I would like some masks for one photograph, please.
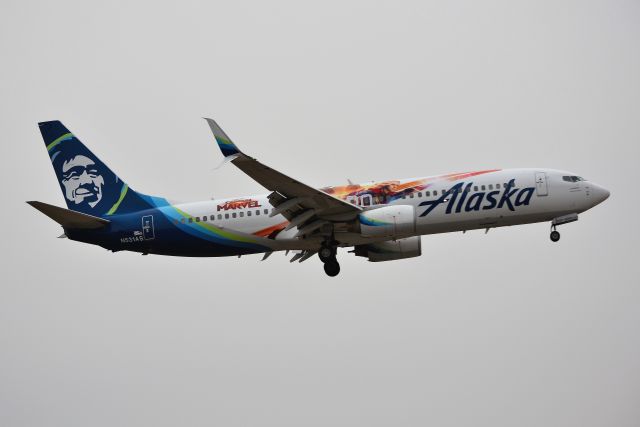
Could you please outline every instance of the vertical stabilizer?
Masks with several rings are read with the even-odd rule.
[[[119,213],[127,213],[147,208],[149,204],[144,200],[144,196],[136,193],[59,121],[39,122],[39,127],[68,208],[75,211],[99,217],[104,217]]]

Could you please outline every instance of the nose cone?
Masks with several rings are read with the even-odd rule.
[[[593,184],[595,185],[592,185],[592,194],[594,202],[594,206],[601,203],[607,199],[610,195],[610,191],[601,186],[597,185]]]

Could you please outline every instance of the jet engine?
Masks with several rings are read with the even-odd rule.
[[[355,256],[367,257],[370,262],[376,262],[389,261],[417,257],[421,255],[421,236],[413,236],[407,238],[364,245],[355,246],[354,250]]]
[[[359,219],[360,231],[363,236],[370,237],[386,237],[393,238],[414,234],[416,221],[415,216],[415,208],[411,205],[394,205],[365,211],[359,215]]]

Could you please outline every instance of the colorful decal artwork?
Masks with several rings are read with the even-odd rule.
[[[217,211],[225,210],[224,211],[230,210],[250,208],[256,208],[261,207],[258,200],[250,199],[240,199],[236,200],[228,201],[223,204],[217,206]]]
[[[321,190],[333,196],[355,204],[366,205],[374,205],[387,204],[416,192],[425,190],[435,183],[446,181],[451,182],[487,173],[499,171],[498,169],[449,174],[431,178],[420,179],[406,182],[397,180],[380,182],[362,185],[351,185],[321,188]],[[364,202],[370,197],[371,198],[369,203]]]
[[[253,235],[266,238],[273,239],[290,223],[286,221],[281,223],[259,230],[253,233]]]

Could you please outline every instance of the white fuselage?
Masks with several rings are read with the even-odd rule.
[[[577,177],[572,173],[547,169],[504,169],[467,177],[458,175],[454,182],[447,175],[395,181],[400,183],[418,181],[427,183],[425,189],[415,191],[384,204],[375,204],[374,199],[366,194],[347,196],[346,200],[367,210],[394,205],[411,205],[415,207],[415,231],[409,235],[422,235],[550,221],[564,215],[581,213],[604,201],[610,193],[603,188],[587,180],[571,181],[566,177]],[[295,238],[296,228],[282,231],[288,222],[282,215],[268,216],[272,209],[266,194],[262,195],[181,204],[175,206],[191,216],[186,221],[206,221],[220,228],[267,237],[271,229],[280,230],[274,238],[284,249],[307,249],[315,246],[318,242]],[[375,239],[350,230],[339,231],[341,244],[345,246],[365,244],[389,239]],[[513,180],[509,197],[504,196],[507,184]],[[372,183],[354,187],[365,187],[376,185]],[[457,187],[457,192],[445,192]]]

